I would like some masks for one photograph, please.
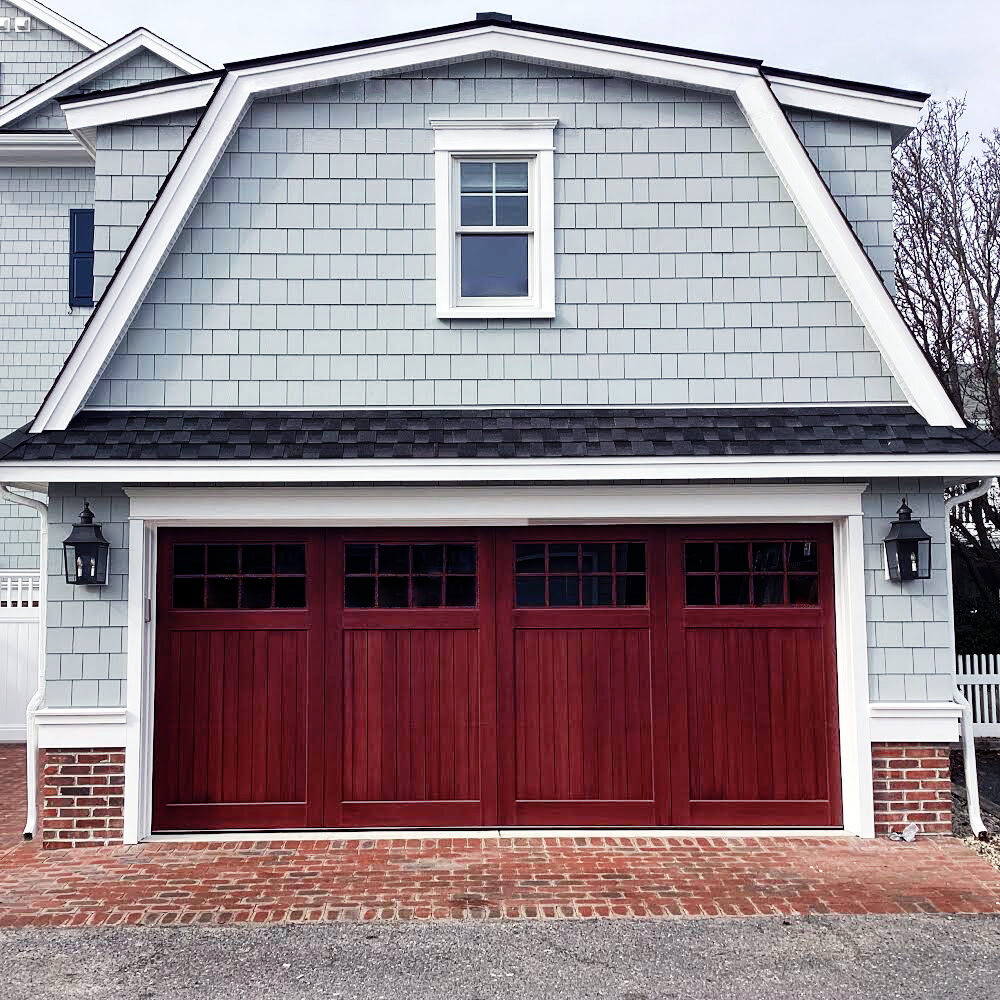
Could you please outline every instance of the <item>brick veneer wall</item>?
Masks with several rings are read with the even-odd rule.
[[[916,823],[923,834],[950,834],[952,803],[949,764],[950,751],[947,744],[931,745],[876,743],[872,745],[873,765],[875,824],[876,836],[900,830],[911,822]]]
[[[41,831],[43,848],[88,847],[122,842],[125,753],[122,747],[66,750],[41,750]]]

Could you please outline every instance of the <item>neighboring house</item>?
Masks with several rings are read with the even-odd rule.
[[[93,138],[70,133],[57,99],[205,71],[210,68],[142,27],[110,44],[34,0],[16,4],[0,0],[0,429],[14,430],[32,417],[91,314],[94,296],[93,279],[95,202],[111,199],[110,174],[121,173],[123,155],[110,147],[100,153],[103,160],[118,159],[118,170],[109,161],[98,168]],[[0,502],[0,572],[38,568],[38,517],[25,509]],[[99,239],[114,238],[120,227],[135,228],[160,185],[151,160],[162,159],[165,175],[167,154],[158,150],[150,154],[129,152],[127,157],[150,156],[148,175],[124,197],[115,189],[117,219],[107,214]],[[103,261],[107,247],[97,243],[97,260]],[[100,172],[104,178],[95,192],[95,176]]]
[[[49,498],[47,664],[39,737],[46,768],[47,844],[88,843],[174,831],[524,827],[841,828],[863,837],[915,818],[929,833],[949,830],[948,743],[957,736],[943,488],[1000,472],[1000,444],[963,425],[892,303],[891,148],[915,124],[925,95],[771,69],[759,62],[528,24],[494,13],[463,24],[228,65],[223,72],[58,99],[70,130],[95,151],[95,309],[31,421],[0,444],[0,481],[44,487]],[[929,578],[893,583],[884,571],[883,542],[903,495],[932,537]],[[87,500],[111,546],[106,586],[68,584],[62,545]],[[86,789],[64,807],[73,781]],[[68,568],[89,575],[90,556]]]

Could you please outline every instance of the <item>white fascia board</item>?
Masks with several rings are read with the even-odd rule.
[[[94,161],[87,148],[72,133],[0,132],[0,167],[34,166],[41,167],[92,166]]]
[[[218,85],[218,78],[211,78],[180,82],[144,91],[104,95],[96,93],[92,100],[76,102],[62,106],[69,128],[75,132],[133,120],[152,118],[190,110],[200,110],[207,105]]]
[[[633,49],[606,43],[543,36],[514,29],[487,26],[453,34],[391,43],[383,46],[316,55],[290,62],[240,67],[227,71],[196,129],[58,377],[39,409],[30,431],[65,428],[89,394],[128,327],[252,100],[257,96],[488,55],[497,55],[554,65],[563,65],[734,95],[813,234],[911,404],[932,424],[962,426],[961,418],[945,394],[868,259],[757,67],[739,66]]]
[[[930,366],[857,238],[764,79],[744,80],[735,94],[754,133],[784,184],[789,194],[907,399],[931,425],[961,427],[965,425]]]
[[[764,74],[769,81],[774,96],[782,105],[841,117],[874,122],[911,130],[918,122],[923,105],[921,101],[842,88],[829,84],[770,75],[765,69]]]
[[[867,487],[866,482],[805,485],[643,486],[630,488],[590,486],[510,487],[506,486],[436,487],[267,487],[217,488],[129,486],[124,489],[130,499],[130,516],[161,525],[246,523],[386,526],[559,523],[692,522],[740,519],[747,522],[824,521],[862,513],[861,495]]]
[[[96,51],[106,46],[108,42],[36,0],[12,0],[13,5],[25,13],[37,19],[59,33],[90,51]]]
[[[296,483],[421,483],[638,481],[795,479],[814,480],[849,477],[867,480],[891,477],[939,477],[954,482],[1000,475],[1000,454],[994,455],[924,455],[808,456],[667,458],[376,460],[325,461],[319,460],[204,461],[0,463],[0,482],[203,483],[291,482]]]
[[[955,702],[877,702],[870,705],[871,731],[871,741],[891,743],[927,743],[954,742],[958,740],[961,709]]]
[[[144,28],[139,28],[84,59],[8,104],[0,110],[0,127],[8,125],[107,71],[139,50],[146,49],[160,56],[183,73],[200,73],[212,68],[183,52],[163,39]]]

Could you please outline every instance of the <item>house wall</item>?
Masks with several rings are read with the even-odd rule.
[[[494,59],[257,101],[237,133],[89,403],[104,407],[507,405],[885,402],[903,398],[734,101],[723,97]],[[438,321],[434,314],[432,135],[426,120],[431,117],[556,117],[556,318],[549,321]]]
[[[25,33],[7,32],[0,39],[0,107],[73,65],[91,54],[89,50],[60,34],[32,16],[32,31]],[[13,5],[0,0],[0,16],[15,18],[25,15]]]
[[[181,71],[160,56],[146,49],[141,49],[108,70],[69,92],[73,94],[93,93],[183,75]],[[45,129],[63,129],[67,127],[65,117],[57,100],[52,102],[13,123],[10,127],[24,130]]]
[[[872,701],[950,700],[953,684],[949,651],[950,603],[945,568],[942,484],[939,480],[891,480],[876,481],[864,495],[865,576],[870,692]],[[49,594],[46,701],[50,707],[124,705],[128,567],[127,540],[129,500],[119,486],[53,485],[50,492]],[[932,578],[902,585],[886,580],[882,566],[882,543],[903,495],[932,537]],[[61,545],[87,499],[111,545],[108,587],[100,588],[73,587],[65,583]]]
[[[0,167],[0,429],[5,433],[24,425],[34,414],[92,310],[68,307],[69,209],[93,205],[94,179],[91,168]],[[37,515],[21,507],[0,503],[0,569],[38,568]]]

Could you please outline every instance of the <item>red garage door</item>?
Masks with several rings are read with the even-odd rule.
[[[837,825],[840,821],[830,529],[633,527],[410,531],[161,531],[159,559],[159,607],[154,764],[154,829],[373,828],[377,827]]]

